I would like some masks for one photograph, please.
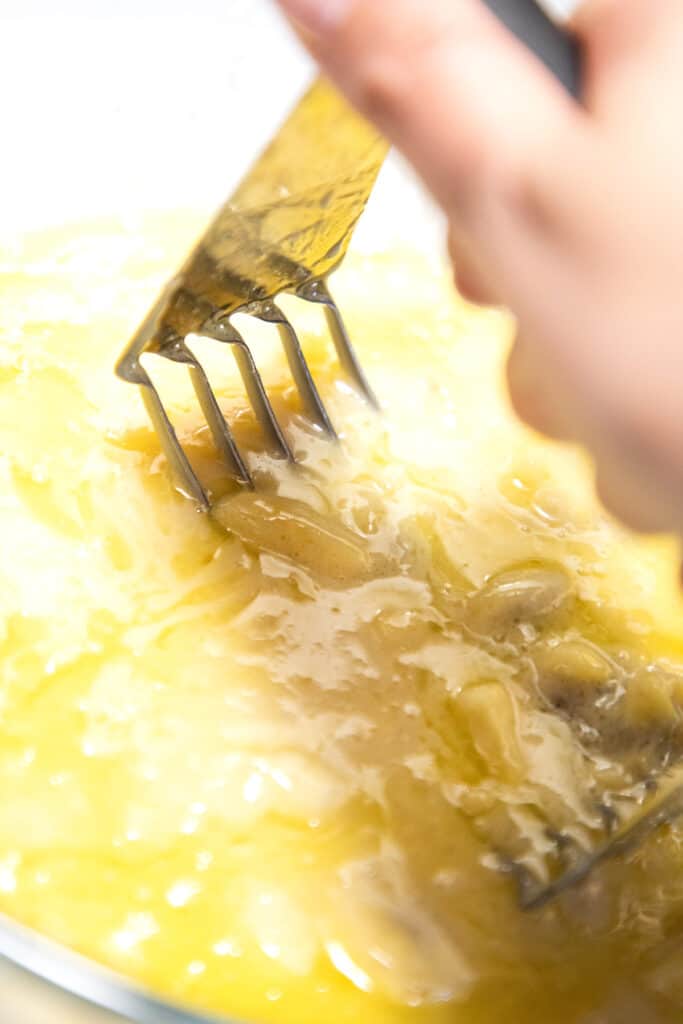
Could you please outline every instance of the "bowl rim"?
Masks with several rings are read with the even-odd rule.
[[[131,1021],[135,1024],[246,1024],[223,1016],[207,1015],[179,1004],[174,1004],[157,997],[118,973],[54,941],[0,913],[0,964],[42,983],[44,987],[79,1003],[84,1007],[96,1008],[114,1016],[115,1020]]]

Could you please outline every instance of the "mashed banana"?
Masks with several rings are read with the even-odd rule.
[[[330,444],[302,420],[283,361],[267,328],[253,326],[249,335],[300,464],[289,468],[265,453],[226,349],[199,343],[259,485],[255,493],[239,492],[222,471],[180,368],[150,362],[199,473],[217,503],[211,520],[173,490],[136,390],[113,379],[113,362],[197,228],[191,219],[126,227],[109,223],[32,239],[2,252],[3,308],[0,344],[0,640],[0,907],[5,913],[180,1002],[255,1022],[426,1024],[618,1024],[679,1021],[683,1012],[683,884],[679,828],[662,828],[624,861],[604,862],[586,883],[534,913],[519,910],[520,878],[542,883],[555,873],[562,849],[592,848],[604,834],[606,814],[637,805],[648,779],[683,756],[683,644],[673,544],[633,540],[605,517],[593,501],[589,470],[578,453],[542,443],[514,421],[505,403],[501,372],[511,326],[501,314],[473,310],[452,295],[441,270],[408,256],[350,261],[336,285],[362,359],[385,410],[378,418],[341,381],[316,311],[290,303],[342,443]]]

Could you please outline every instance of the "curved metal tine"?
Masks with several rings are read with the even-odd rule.
[[[599,865],[605,861],[619,857],[640,846],[652,832],[663,825],[669,825],[683,815],[683,768],[671,773],[670,778],[660,785],[662,792],[657,795],[645,812],[623,823],[599,846],[591,852],[586,852],[570,869],[563,872],[558,879],[538,892],[534,898],[526,904],[526,908],[535,909],[543,906],[564,891],[582,882]]]
[[[231,345],[252,408],[261,427],[266,435],[268,443],[280,457],[293,462],[294,456],[278,422],[250,350],[241,335],[227,319],[216,320],[202,326],[201,335]]]
[[[179,482],[179,490],[194,500],[202,511],[208,511],[210,504],[206,493],[194,471],[181,445],[156,388],[143,368],[138,365],[136,382],[140,387],[145,406],[155,431],[161,443],[162,449],[172,470]]]
[[[325,279],[319,278],[305,283],[296,292],[297,296],[305,300],[323,305],[327,322],[340,364],[355,386],[374,409],[380,411],[380,405],[369,383],[354,349],[340,311],[331,294]]]
[[[139,386],[145,406],[153,427],[159,439],[165,456],[180,485],[179,489],[195,501],[201,510],[207,511],[209,507],[208,498],[183,449],[159,395],[149,375],[142,365],[140,359],[156,330],[168,296],[177,283],[173,279],[165,288],[134,337],[116,364],[116,372],[121,379]]]
[[[311,374],[294,327],[279,307],[271,300],[263,302],[257,302],[246,307],[243,311],[263,321],[277,326],[288,363],[307,416],[315,423],[330,437],[336,440],[337,436]]]
[[[598,802],[597,811],[601,818],[606,835],[609,837],[618,829],[620,822],[619,814],[615,807],[604,801]]]
[[[192,384],[211,433],[215,445],[231,472],[240,483],[253,487],[251,475],[242,457],[203,367],[184,341],[178,341],[174,347],[175,352],[171,357],[187,365]]]
[[[160,319],[167,305],[169,296],[177,286],[179,279],[173,278],[165,287],[116,364],[115,371],[118,376],[125,381],[143,386],[152,386],[151,380],[140,363],[140,357],[146,351],[158,328]]]
[[[587,851],[578,841],[575,837],[565,832],[553,830],[549,830],[547,834],[549,838],[555,843],[557,861],[563,874],[573,870],[575,866],[585,858]]]
[[[534,909],[539,899],[545,891],[544,883],[539,882],[527,868],[517,863],[513,863],[506,868],[511,873],[516,884],[518,902],[520,907],[523,911]]]

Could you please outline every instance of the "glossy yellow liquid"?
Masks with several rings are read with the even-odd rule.
[[[219,467],[179,369],[161,365],[156,372],[196,465],[218,502],[214,521],[197,513],[171,486],[136,390],[113,379],[114,360],[197,230],[192,218],[140,226],[108,224],[26,240],[1,252],[3,309],[0,345],[0,486],[2,683],[0,690],[0,909],[180,1003],[255,1022],[402,1024],[617,1024],[680,1021],[683,1010],[683,873],[677,828],[662,828],[624,862],[606,863],[586,884],[534,913],[519,910],[517,885],[501,864],[521,861],[539,878],[556,852],[548,829],[596,840],[596,792],[619,794],[683,753],[683,643],[673,544],[634,541],[607,519],[593,501],[589,470],[579,454],[543,443],[513,421],[501,383],[511,324],[500,314],[472,310],[453,295],[441,270],[408,256],[349,261],[336,286],[362,359],[385,410],[378,418],[341,384],[316,312],[290,304],[343,443],[335,447],[302,421],[281,356],[265,328],[249,334],[301,465],[293,470],[265,455],[226,350],[204,350],[260,486],[256,494],[236,494]]]

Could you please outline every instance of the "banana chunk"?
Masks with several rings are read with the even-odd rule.
[[[468,624],[475,633],[500,639],[505,637],[515,627],[525,623],[539,625],[561,610],[567,604],[571,590],[571,583],[566,573],[559,566],[549,565],[521,567],[504,571],[491,578],[470,600],[467,618]]]
[[[224,528],[259,550],[285,558],[315,575],[340,582],[364,578],[372,571],[373,558],[362,539],[334,518],[322,515],[296,499],[246,492],[220,500],[213,510],[214,519]]]

